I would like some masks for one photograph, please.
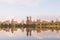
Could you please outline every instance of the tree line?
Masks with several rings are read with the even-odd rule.
[[[31,25],[25,24],[21,25],[23,24],[15,24],[15,27],[16,28],[22,28],[20,27],[26,28],[30,27],[31,28],[35,28],[37,26],[34,24],[29,24]],[[0,24],[0,28],[10,28],[14,27],[14,26],[11,26],[14,24],[2,24],[4,23]]]

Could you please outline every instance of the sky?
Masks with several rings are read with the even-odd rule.
[[[9,20],[13,19],[17,21],[26,20],[26,16],[31,16],[33,20],[36,19],[48,20],[52,20],[59,19],[60,21],[60,0],[0,0],[0,21]]]

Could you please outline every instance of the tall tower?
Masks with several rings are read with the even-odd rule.
[[[29,17],[27,15],[27,20],[29,20]]]
[[[26,24],[29,24],[29,17],[27,16]]]
[[[16,22],[12,19],[11,24],[12,26],[11,29],[12,34],[16,28],[15,23]]]
[[[31,15],[30,17],[30,22],[31,20]]]
[[[30,24],[32,24],[32,20],[30,15]]]
[[[14,26],[13,24],[14,20],[12,18],[11,25],[12,25],[11,30],[12,34],[14,32],[13,27],[14,29],[13,25]]]

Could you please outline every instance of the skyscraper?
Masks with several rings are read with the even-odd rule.
[[[32,20],[30,15],[30,24],[32,24]]]
[[[27,16],[26,24],[29,24],[29,17]]]

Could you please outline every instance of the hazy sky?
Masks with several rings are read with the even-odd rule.
[[[21,20],[26,18],[26,16],[32,16],[33,19],[38,19],[36,18],[41,19],[51,20],[56,19],[60,19],[60,0],[0,0],[0,20],[6,20],[10,19],[11,21],[12,18],[16,20]]]

